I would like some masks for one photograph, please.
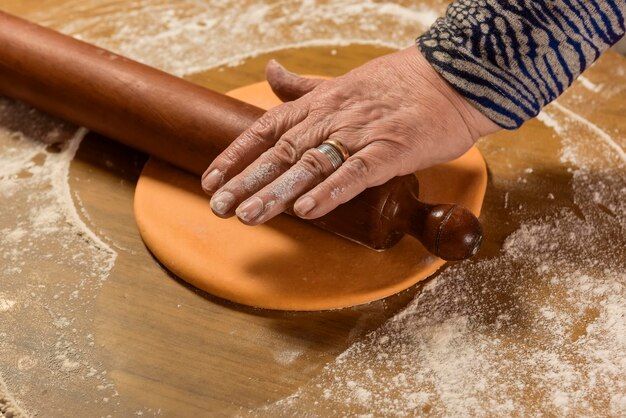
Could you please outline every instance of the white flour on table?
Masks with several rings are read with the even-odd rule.
[[[70,195],[68,179],[70,163],[86,131],[45,116],[23,105],[0,97],[0,359],[0,415],[20,417],[27,408],[33,413],[43,413],[40,409],[31,410],[32,401],[22,405],[7,393],[5,388],[9,386],[15,396],[22,400],[37,399],[38,394],[53,387],[57,390],[72,390],[82,394],[88,384],[95,386],[110,385],[100,365],[91,361],[93,342],[89,337],[89,312],[97,290],[108,276],[118,254],[89,229],[78,216]],[[61,150],[45,144],[52,141],[62,141]],[[113,387],[102,391],[112,398],[117,396]],[[47,414],[60,415],[58,411],[47,410]]]
[[[41,385],[61,383],[58,388],[70,390],[69,383],[78,385],[81,380],[94,381],[108,403],[113,404],[117,394],[114,387],[106,380],[106,371],[89,363],[87,354],[94,343],[93,336],[74,313],[78,306],[88,308],[95,290],[108,275],[114,264],[117,253],[82,222],[72,201],[67,180],[70,162],[84,132],[78,132],[65,151],[55,155],[45,151],[45,146],[29,140],[15,131],[28,127],[37,139],[58,135],[56,126],[47,126],[51,121],[30,120],[34,115],[23,114],[21,123],[11,125],[16,129],[0,133],[0,205],[0,212],[16,213],[15,196],[24,201],[19,204],[29,208],[26,214],[7,225],[0,225],[5,238],[0,240],[0,251],[12,261],[0,267],[0,294],[8,289],[6,303],[0,306],[0,318],[15,311],[16,317],[0,324],[0,355],[11,356],[14,367],[0,371],[12,392],[27,405]],[[412,4],[405,6],[389,2],[376,3],[372,1],[285,2],[274,4],[256,1],[238,2],[184,0],[173,4],[144,0],[115,4],[69,0],[57,10],[49,8],[28,17],[42,24],[177,75],[191,74],[223,65],[235,65],[242,60],[262,53],[291,47],[361,43],[395,47],[406,46],[435,19],[439,11]],[[27,336],[15,335],[17,312],[28,308],[30,320],[39,324],[46,334],[39,336],[48,349],[35,348],[23,353]],[[48,269],[34,272],[28,269],[28,257],[50,260]],[[72,268],[75,274],[58,283],[51,279],[59,270]],[[280,356],[280,361],[289,362],[300,354],[294,353],[290,356]],[[2,313],[2,307],[10,303],[12,312]],[[86,392],[77,386],[74,390],[78,393]],[[20,363],[22,368],[18,374],[16,368]],[[27,178],[16,178],[21,173]]]
[[[434,9],[412,1],[382,2],[355,0],[306,1],[294,2],[259,1],[181,0],[173,5],[163,1],[140,0],[126,3],[124,7],[86,6],[84,1],[74,0],[63,5],[62,10],[48,10],[32,17],[37,21],[71,35],[179,76],[200,72],[223,65],[235,65],[244,59],[265,53],[293,47],[334,45],[347,45],[357,43],[398,48],[410,46],[417,35],[425,30],[445,9],[446,1],[440,1],[440,8]],[[82,17],[68,21],[67,17],[79,11]]]
[[[540,416],[625,416],[626,411],[626,160],[624,153],[626,138],[615,138],[561,103],[555,103],[540,113],[539,120],[555,130],[562,144],[561,162],[570,168],[574,209],[564,207],[550,215],[535,213],[505,240],[501,254],[485,260],[464,262],[449,268],[427,284],[407,308],[345,352],[316,379],[289,398],[261,410],[253,411],[254,415],[285,416],[308,409],[299,416],[325,416],[349,409],[349,416]]]
[[[542,413],[595,415],[608,412],[617,416],[626,414],[626,339],[626,270],[624,265],[626,241],[626,180],[619,150],[623,153],[624,138],[616,138],[560,105],[547,108],[539,119],[558,133],[563,144],[563,163],[571,166],[571,190],[576,210],[567,207],[551,215],[529,214],[525,223],[505,241],[501,254],[490,259],[459,263],[430,282],[406,309],[328,365],[321,376],[289,398],[256,413],[278,416],[298,412],[300,405],[315,405],[309,416],[324,416],[348,405],[354,415],[377,416],[504,414],[532,415]],[[128,3],[122,12],[76,0],[64,5],[62,13],[48,10],[33,18],[75,36],[181,76],[223,65],[236,65],[241,59],[290,47],[360,43],[400,48],[408,45],[444,9],[425,9],[418,5],[366,1],[286,2],[272,5],[257,1],[232,2],[183,0],[175,6],[145,0]],[[104,247],[94,252],[93,242],[87,241],[92,265],[102,278],[116,253]],[[52,234],[64,218],[43,212],[25,225]],[[60,308],[49,319],[62,333],[74,326],[71,314]],[[58,354],[57,370],[84,366],[70,351]],[[2,295],[8,313],[21,308],[25,297],[17,292]],[[10,230],[14,249],[29,248],[16,245],[28,235],[23,225]],[[12,161],[17,168],[42,151],[34,148]],[[24,367],[37,367],[37,361],[24,356],[15,360]],[[602,86],[583,78],[584,88],[600,93]],[[79,11],[86,17],[60,21],[46,16],[70,16]],[[585,147],[602,147],[601,156],[588,157]],[[68,290],[28,290],[66,297]],[[520,203],[509,202],[507,193],[507,210],[520,210]],[[29,393],[16,392],[19,399],[29,399]],[[9,382],[11,388],[23,387],[17,382]],[[288,364],[290,355],[280,359]]]

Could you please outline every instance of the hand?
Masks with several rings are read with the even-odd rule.
[[[331,80],[307,79],[288,72],[274,60],[269,62],[266,71],[268,81],[276,94],[287,102],[267,112],[213,161],[203,176],[202,187],[208,194],[215,192],[211,200],[212,211],[220,217],[238,216],[241,221],[249,225],[260,224],[292,207],[297,216],[307,219],[321,217],[367,188],[382,184],[396,176],[402,175],[459,157],[480,137],[500,129],[455,91],[429,64],[415,46],[373,60],[341,77]],[[348,149],[350,156],[335,172],[327,156],[314,149],[326,139],[337,139]]]

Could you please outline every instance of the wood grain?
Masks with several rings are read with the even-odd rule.
[[[23,403],[50,404],[50,410],[41,416],[129,416],[140,410],[163,416],[231,416],[266,405],[288,396],[316,376],[327,362],[331,361],[361,336],[376,328],[406,305],[420,289],[420,285],[393,297],[364,306],[332,312],[304,313],[284,313],[250,309],[222,301],[194,289],[166,272],[144,247],[134,225],[132,206],[134,185],[146,156],[92,133],[82,145],[71,168],[70,188],[79,197],[99,233],[117,242],[119,256],[111,275],[96,296],[96,308],[91,312],[96,351],[119,393],[119,404],[111,405],[82,401],[99,397],[98,392],[70,393],[52,388],[38,400],[22,399]],[[482,217],[486,238],[477,260],[498,256],[504,239],[525,219],[525,211],[554,211],[557,206],[574,206],[568,185],[571,175],[559,158],[561,144],[552,131],[537,121],[530,121],[520,131],[502,133],[482,140],[479,145],[486,157],[491,176]],[[234,67],[222,67],[186,77],[194,82],[222,92],[263,78],[263,66],[270,57],[277,58],[293,71],[336,76],[370,59],[388,52],[385,48],[357,45],[345,47],[320,47],[284,50],[250,59]],[[601,97],[577,84],[561,99],[572,109],[620,138],[626,138],[626,100],[626,61],[615,53],[607,53],[586,75],[595,81],[609,86]],[[0,8],[26,17],[45,16],[47,6],[63,6],[64,0],[0,1]],[[517,182],[519,173],[527,167],[533,167],[528,186]],[[103,2],[102,7],[123,9],[124,2]],[[505,201],[524,206],[523,211],[504,208]],[[291,361],[280,361],[280,356],[290,352],[298,353]],[[555,200],[549,204],[544,197],[551,192]],[[37,330],[24,329],[19,332],[37,334]],[[60,15],[49,17],[60,20],[72,17]],[[0,360],[4,370],[14,367]]]

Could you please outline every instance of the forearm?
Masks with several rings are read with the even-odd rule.
[[[428,31],[417,39],[417,46],[435,69],[484,114],[497,124],[508,129],[517,128],[526,120],[536,116],[543,107],[556,98],[588,67],[606,50],[624,35],[624,17],[626,13],[626,0],[457,0],[450,5],[445,17],[438,19]]]

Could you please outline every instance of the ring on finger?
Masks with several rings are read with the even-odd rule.
[[[329,160],[335,170],[339,168],[343,163],[350,155],[347,149],[340,141],[333,139],[328,139],[318,146],[316,149],[326,156]]]

